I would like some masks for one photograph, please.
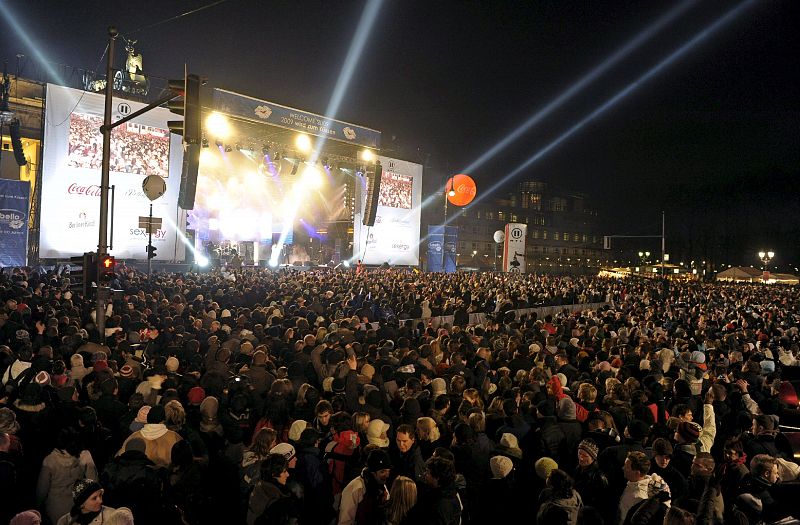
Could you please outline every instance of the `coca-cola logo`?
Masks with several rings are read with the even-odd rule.
[[[101,197],[101,189],[99,185],[93,185],[83,186],[76,183],[71,183],[68,188],[67,193],[71,195],[83,195],[91,197]]]

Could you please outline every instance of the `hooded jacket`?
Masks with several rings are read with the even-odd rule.
[[[182,437],[174,431],[170,430],[162,423],[148,423],[139,431],[135,432],[128,437],[117,454],[118,457],[125,452],[127,443],[133,439],[140,439],[144,440],[146,447],[145,454],[156,466],[163,467],[168,467],[171,463],[171,453],[173,445],[177,442],[182,440]]]

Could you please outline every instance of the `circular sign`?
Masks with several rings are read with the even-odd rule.
[[[148,175],[143,181],[142,185],[143,191],[152,202],[162,196],[166,191],[166,184],[163,178],[157,175]]]
[[[505,234],[502,230],[498,230],[494,232],[493,238],[495,242],[499,244],[500,243],[504,242],[505,238]]]
[[[519,227],[515,227],[511,229],[510,236],[511,234],[512,239],[518,240],[522,238],[523,236],[523,232],[521,228]]]
[[[448,180],[446,186],[447,198],[449,203],[458,206],[464,206],[470,203],[476,197],[476,185],[473,179],[469,176],[465,174],[457,174]],[[452,189],[456,193],[453,195],[449,194]]]

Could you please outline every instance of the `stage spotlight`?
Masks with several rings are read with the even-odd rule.
[[[313,166],[306,164],[303,172],[302,177],[303,183],[312,189],[317,189],[321,187],[324,181],[322,174],[319,169]]]
[[[360,152],[360,158],[364,161],[370,163],[370,162],[374,162],[375,158],[375,157],[374,153],[370,150],[369,149],[365,149]]]
[[[225,152],[231,152],[232,150],[231,146],[227,145],[225,147]]]
[[[199,267],[204,267],[208,266],[209,262],[209,259],[204,256],[200,255],[198,255],[195,259],[195,261]]]
[[[209,142],[207,138],[203,138],[202,141],[202,147],[204,148],[208,148],[209,146]]]
[[[235,144],[235,148],[237,151],[241,151],[242,147],[239,143],[237,143]]]
[[[290,174],[291,175],[296,175],[297,173],[299,162],[291,162],[292,166],[292,168]]]
[[[351,267],[350,266],[350,262],[349,260],[345,260],[341,263],[347,268]]]
[[[268,264],[269,264],[270,267],[275,268],[278,266],[278,262],[277,260],[273,260],[271,259]]]
[[[262,154],[266,156],[269,155],[269,148],[265,145],[266,146],[262,146]]]
[[[209,134],[216,137],[224,138],[230,135],[231,130],[229,121],[225,116],[217,112],[213,112],[206,118],[206,128]]]
[[[299,133],[295,138],[295,145],[300,152],[306,153],[310,152],[312,148],[312,143],[310,138],[307,134]]]
[[[220,148],[224,147],[223,146],[223,142],[220,140],[218,138],[215,142],[215,145]]]

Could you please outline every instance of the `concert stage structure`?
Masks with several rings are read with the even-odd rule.
[[[157,174],[166,180],[166,192],[154,203],[153,216],[163,219],[153,238],[158,262],[263,265],[327,264],[362,260],[368,264],[418,265],[419,261],[420,215],[422,165],[380,156],[380,132],[256,98],[216,88],[203,110],[203,136],[196,179],[189,181],[196,190],[193,209],[182,210],[178,194],[188,188],[181,137],[169,134],[167,121],[176,119],[167,109],[155,108],[112,132],[111,158],[112,214],[112,254],[121,259],[146,260],[147,231],[139,227],[151,204],[140,187],[145,176]],[[39,247],[39,259],[62,259],[96,249],[99,207],[103,96],[48,83],[46,91]],[[376,187],[377,211],[369,227],[364,219],[370,185],[374,184],[376,160],[382,168],[381,184]],[[114,120],[138,110],[144,103],[114,97]]]

